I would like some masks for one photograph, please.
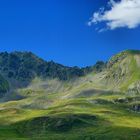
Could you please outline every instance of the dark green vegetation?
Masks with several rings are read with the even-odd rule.
[[[1,98],[4,94],[4,93],[8,92],[9,88],[9,85],[7,81],[0,75],[0,96]]]
[[[140,51],[127,50],[114,56],[106,63],[100,61],[95,64],[95,66],[83,68],[73,67],[68,67],[52,62],[47,62],[28,52],[0,53],[0,71],[2,76],[0,76],[0,92],[1,96],[0,111],[0,140],[95,140],[140,140]]]

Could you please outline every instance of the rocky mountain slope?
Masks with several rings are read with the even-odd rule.
[[[7,93],[9,89],[9,84],[7,80],[5,80],[0,74],[0,97],[2,97],[6,91]]]
[[[2,73],[9,78],[12,78],[23,81],[31,80],[36,77],[40,77],[45,78],[49,77],[50,78],[57,78],[61,80],[66,80],[72,77],[75,77],[84,75],[84,71],[77,67],[72,68],[61,65],[53,62],[54,61],[47,62],[42,59],[41,59],[32,53],[30,52],[15,52],[11,53],[3,52],[5,53],[0,53],[0,67],[1,73]]]
[[[115,86],[117,85],[122,90],[130,90],[128,89],[132,86],[131,85],[138,83],[140,79],[140,62],[140,51],[125,51],[111,58],[108,64],[108,69],[109,71],[106,77],[107,80],[110,79],[112,83],[113,81]]]
[[[126,50],[128,51],[124,51],[112,57],[107,63],[106,67],[102,72],[98,73],[94,76],[93,77],[93,81],[97,81],[97,85],[103,86],[108,89],[113,90],[124,92],[130,92],[139,93],[139,89],[140,73],[140,51],[132,50]],[[96,85],[96,82],[95,83]]]
[[[79,77],[84,76],[94,70],[95,71],[99,71],[106,65],[102,62],[96,62],[98,63],[94,66],[84,68],[72,67],[63,66],[63,65],[50,61],[48,62],[38,57],[32,53],[30,52],[13,52],[11,53],[3,52],[1,53],[0,54],[0,72],[3,76],[7,78],[9,82],[11,81],[12,86],[27,86],[34,78],[38,77],[42,79],[53,79],[55,78],[61,80],[68,80]]]

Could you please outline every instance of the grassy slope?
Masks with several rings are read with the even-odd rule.
[[[92,139],[96,138],[97,140],[106,139],[106,140],[111,139],[140,139],[139,131],[140,127],[140,114],[128,110],[129,108],[129,103],[127,104],[119,103],[115,102],[116,99],[125,98],[127,97],[123,94],[119,93],[103,92],[96,94],[91,90],[89,91],[94,93],[87,97],[83,97],[83,94],[78,96],[63,96],[66,94],[59,92],[54,94],[53,96],[49,94],[43,95],[39,93],[41,92],[36,92],[37,95],[34,97],[32,96],[32,92],[27,95],[27,91],[25,91],[30,89],[25,89],[22,94],[25,94],[29,97],[19,101],[13,101],[1,104],[0,105],[0,131],[0,139],[12,140],[24,138],[26,140],[31,139],[35,139],[39,140],[44,139],[48,140],[63,139],[69,140],[84,139],[82,140],[88,139]],[[37,110],[34,106],[31,110],[25,105],[22,109],[20,105],[28,103],[35,104],[31,101],[36,99],[42,103],[44,98],[44,102],[48,98],[49,100],[52,99],[52,103],[48,108],[43,110],[38,108]],[[88,91],[90,86],[91,89],[92,82],[88,84],[77,86],[65,91],[69,95],[70,93],[75,94],[78,92],[83,91],[83,89]],[[45,122],[44,117],[48,116],[49,120],[48,122],[42,124],[41,121]],[[65,128],[58,125],[59,123],[64,125],[71,124],[71,125]],[[38,121],[35,119],[42,116],[42,119],[43,120]],[[89,117],[93,115],[96,116],[96,119]],[[79,122],[77,126],[77,117]],[[44,106],[48,103],[44,103],[43,106]],[[72,117],[76,115],[79,115],[75,117]]]
[[[114,56],[110,59],[109,63],[111,63],[111,66],[108,68],[107,68],[106,72],[102,73],[102,76],[101,73],[97,74],[97,79],[100,79],[99,82],[100,83],[107,88],[113,90],[119,90],[123,92],[126,92],[132,84],[133,84],[139,81],[140,79],[140,61],[139,63],[140,57],[140,51],[124,51]]]

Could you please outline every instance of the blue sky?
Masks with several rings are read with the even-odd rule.
[[[97,62],[95,61],[102,60],[106,61],[113,55],[123,50],[130,49],[140,49],[140,30],[139,26],[132,28],[127,27],[127,25],[121,28],[107,29],[106,31],[100,32],[96,28],[106,28],[104,24],[110,20],[109,18],[104,20],[102,19],[101,23],[93,24],[90,26],[87,25],[94,12],[95,13],[102,7],[106,6],[109,0],[45,0],[9,0],[5,0],[0,2],[0,51],[31,51],[38,55],[46,60],[52,60],[59,63],[70,66],[83,66],[92,65]],[[100,19],[95,19],[99,22]]]

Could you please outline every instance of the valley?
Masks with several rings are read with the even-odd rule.
[[[1,94],[0,103],[0,140],[95,140],[126,140],[140,140],[140,67],[139,63],[140,57],[140,51],[136,50],[126,50],[110,58],[111,59],[107,62],[98,61],[94,66],[84,68],[72,67],[68,67],[52,62],[47,62],[30,53],[25,52],[3,53],[0,54],[0,96]]]

